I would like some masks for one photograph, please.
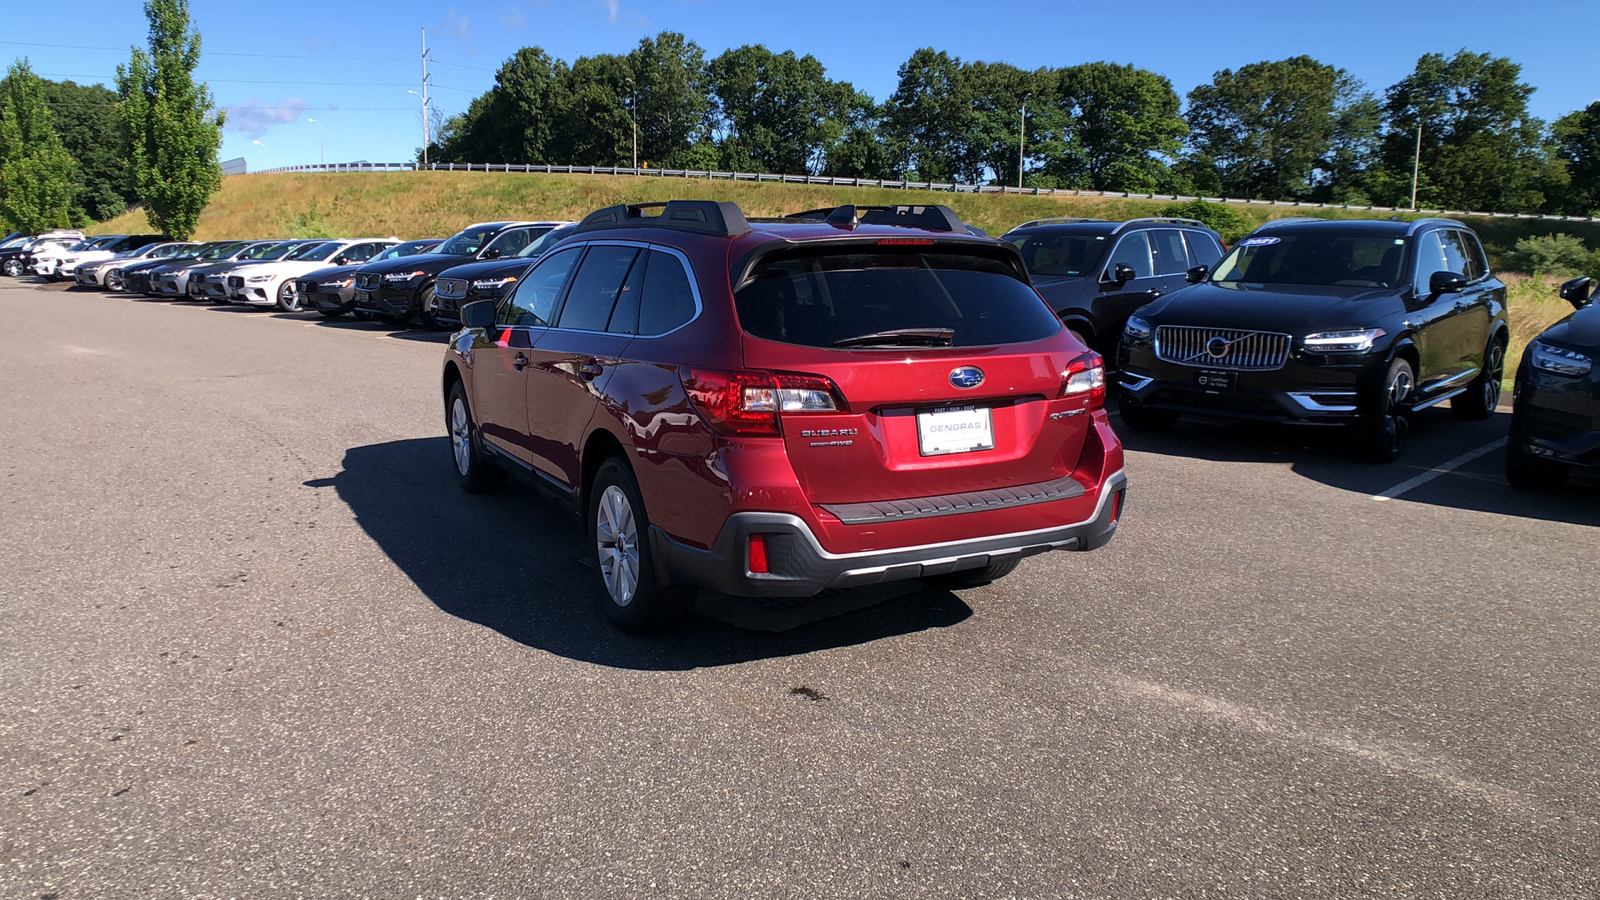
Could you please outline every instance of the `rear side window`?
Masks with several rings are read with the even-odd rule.
[[[694,294],[683,264],[673,255],[658,251],[651,251],[643,285],[643,292],[640,304],[638,333],[645,336],[664,334],[684,324],[694,317],[696,309]]]
[[[580,264],[561,311],[557,327],[578,330],[604,331],[629,272],[640,252],[637,247],[600,245],[591,248]]]
[[[1486,276],[1488,272],[1488,267],[1482,249],[1474,235],[1465,231],[1452,231],[1452,235],[1459,244],[1463,267],[1462,272],[1469,281],[1475,281]]]
[[[820,348],[839,345],[875,346],[855,339],[903,329],[942,329],[950,331],[949,345],[959,347],[987,346],[1035,341],[1059,332],[1061,323],[1032,288],[1001,262],[978,256],[907,251],[854,253],[835,250],[780,258],[763,263],[754,273],[754,280],[734,294],[742,329],[759,338]],[[876,346],[895,346],[890,336]]]
[[[1213,268],[1223,255],[1224,251],[1217,239],[1206,233],[1193,231],[1187,231],[1183,233],[1187,243],[1190,256],[1191,266],[1205,265],[1209,268]]]
[[[1107,270],[1114,270],[1117,264],[1125,264],[1133,268],[1135,278],[1151,277],[1154,272],[1154,267],[1150,245],[1145,232],[1134,232],[1123,237],[1114,250]]]
[[[1188,255],[1181,232],[1175,229],[1156,229],[1148,233],[1154,246],[1156,273],[1160,275],[1171,275],[1182,274],[1189,268]]]
[[[1416,289],[1423,294],[1428,292],[1432,275],[1438,272],[1455,271],[1459,273],[1458,269],[1453,269],[1442,239],[1444,234],[1440,231],[1434,231],[1423,234],[1417,241]]]

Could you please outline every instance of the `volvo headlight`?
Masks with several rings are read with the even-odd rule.
[[[1554,346],[1535,340],[1529,345],[1530,361],[1533,368],[1556,374],[1573,377],[1583,376],[1591,372],[1592,362],[1590,357],[1577,351]]]
[[[1320,353],[1343,352],[1364,352],[1370,350],[1377,339],[1386,333],[1383,329],[1345,330],[1324,332],[1308,335],[1302,341],[1307,350]]]
[[[265,283],[274,280],[275,276],[268,275],[249,276],[247,280],[250,283]]]
[[[503,288],[517,280],[516,276],[509,276],[507,277],[476,280],[471,283],[473,287],[480,290],[491,289],[499,289]]]
[[[353,284],[353,278],[347,278],[340,280],[320,282],[319,287],[325,289],[329,288],[338,289],[349,287]]]
[[[1150,339],[1153,333],[1153,329],[1149,322],[1135,315],[1130,317],[1127,321],[1124,328],[1124,338],[1133,341],[1144,341]]]
[[[426,275],[426,271],[418,270],[413,272],[395,273],[387,274],[383,276],[385,281],[399,283],[408,282],[416,278]]]

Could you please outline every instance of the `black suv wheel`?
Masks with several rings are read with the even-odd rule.
[[[1403,357],[1396,357],[1390,364],[1377,393],[1372,399],[1370,416],[1364,427],[1359,431],[1358,444],[1361,454],[1372,461],[1384,463],[1394,462],[1401,455],[1410,427],[1410,400],[1415,389],[1415,374],[1411,363]]]

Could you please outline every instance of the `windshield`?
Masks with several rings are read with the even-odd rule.
[[[576,225],[567,225],[549,230],[530,243],[515,254],[516,258],[535,258],[541,255],[550,248],[576,231]]]
[[[467,229],[448,239],[436,252],[451,255],[476,255],[486,241],[496,234],[497,228],[485,226]]]
[[[402,243],[389,248],[374,258],[374,262],[414,255],[426,252],[439,244],[438,240],[430,239]]]
[[[286,260],[307,261],[323,261],[340,249],[343,245],[338,242],[328,242],[319,244],[311,244],[301,248],[287,256]]]
[[[1106,235],[1053,232],[1038,232],[1019,235],[1009,238],[1021,253],[1029,273],[1035,276],[1060,277],[1089,275],[1094,271],[1111,242]]]
[[[295,250],[306,245],[300,242],[288,241],[271,247],[258,258],[262,260],[278,260],[287,258]]]
[[[241,245],[235,241],[213,245],[196,254],[196,258],[209,260],[224,259],[230,257]]]
[[[236,258],[240,260],[255,260],[263,258],[268,253],[281,245],[277,242],[263,242],[246,247]]]
[[[909,249],[866,252],[823,251],[777,259],[760,266],[753,281],[734,295],[742,329],[756,337],[813,347],[986,346],[1035,341],[1059,332],[1061,324],[1035,291],[1001,262],[980,256]]]
[[[1244,283],[1393,288],[1401,286],[1405,238],[1344,234],[1302,233],[1246,237],[1217,267],[1212,280],[1219,283]]]
[[[172,244],[170,245],[158,245],[147,255],[152,258],[171,258],[193,250],[193,245]]]
[[[519,228],[509,229],[496,236],[484,249],[481,255],[486,255],[493,251],[498,251],[500,258],[521,256],[523,251],[532,243],[550,231],[553,227],[536,227],[534,228]]]

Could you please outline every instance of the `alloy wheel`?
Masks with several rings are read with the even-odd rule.
[[[457,396],[452,403],[451,416],[451,437],[453,454],[458,473],[465,478],[469,473],[471,462],[471,427],[464,400]]]
[[[279,306],[286,311],[294,311],[299,309],[300,300],[296,284],[292,279],[285,281],[279,290]]]
[[[634,599],[639,583],[640,561],[637,526],[633,510],[626,494],[618,485],[608,485],[601,497],[595,519],[595,534],[602,579],[613,602],[620,607],[625,607]]]
[[[1484,408],[1491,412],[1497,407],[1502,391],[1502,383],[1504,376],[1505,346],[1498,340],[1491,343],[1489,351],[1485,358],[1484,373]]]

